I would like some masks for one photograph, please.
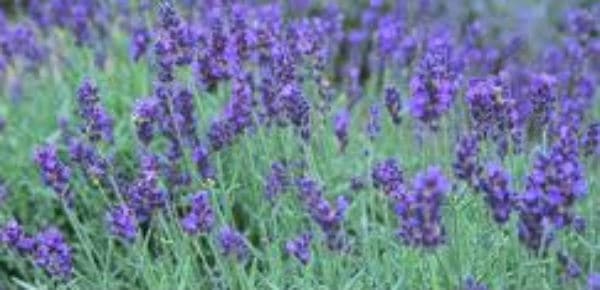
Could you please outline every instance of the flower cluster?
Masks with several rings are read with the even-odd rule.
[[[457,144],[455,150],[455,157],[456,159],[452,165],[456,178],[465,181],[467,184],[475,189],[479,189],[479,179],[481,174],[482,168],[479,162],[479,154],[480,150],[479,145],[479,141],[475,135],[471,133],[462,135]]]
[[[216,178],[216,174],[215,169],[210,160],[210,153],[207,147],[202,144],[200,144],[193,148],[192,158],[201,177],[205,180],[211,180]]]
[[[396,204],[395,211],[401,220],[401,226],[398,231],[398,235],[407,245],[433,248],[445,242],[446,234],[444,226],[442,222],[442,211],[441,207],[446,195],[450,189],[450,184],[439,167],[430,167],[426,171],[420,172],[416,175],[411,188]]]
[[[147,51],[151,41],[151,37],[150,32],[146,26],[139,25],[131,29],[130,52],[131,56],[133,60],[137,62],[145,55]]]
[[[249,253],[249,246],[247,241],[243,235],[227,225],[220,230],[218,237],[218,240],[221,247],[224,255],[234,257],[240,261],[244,260],[248,257]]]
[[[301,201],[313,220],[318,224],[327,237],[327,243],[329,248],[338,250],[342,249],[346,246],[341,228],[350,202],[343,196],[338,196],[334,207],[325,198],[320,187],[317,182],[305,176],[297,181],[298,194]]]
[[[9,220],[0,230],[0,245],[2,245],[21,254],[30,254],[34,250],[35,246],[35,239],[27,235],[21,225],[15,220]]]
[[[506,107],[501,86],[497,83],[497,79],[493,78],[485,78],[481,79],[470,79],[466,94],[466,99],[469,106],[471,116],[474,122],[476,131],[485,137],[498,132],[495,131],[505,116]]]
[[[274,202],[274,199],[285,191],[290,184],[290,174],[288,168],[284,162],[275,162],[271,164],[271,169],[269,175],[266,177],[264,185],[264,192],[267,199]]]
[[[335,117],[334,122],[334,129],[335,135],[338,140],[340,151],[344,152],[346,147],[348,143],[348,131],[350,124],[350,118],[351,120],[350,112],[343,108]]]
[[[100,103],[100,99],[98,95],[98,89],[91,79],[84,79],[77,92],[77,97],[79,108],[79,114],[83,121],[83,132],[91,142],[97,142],[98,140],[102,140],[108,143],[112,143],[113,139],[113,133],[114,121],[104,108]]]
[[[583,168],[578,157],[578,149],[576,136],[566,134],[553,145],[549,153],[545,154],[541,153],[536,157],[531,171],[527,179],[526,190],[519,199],[520,220],[519,225],[519,237],[530,249],[537,250],[551,242],[555,231],[571,224],[574,218],[572,211],[572,207],[575,201],[585,195],[587,191],[587,184],[583,175]]]
[[[155,123],[159,121],[159,118],[161,114],[161,109],[159,105],[159,100],[150,96],[149,98],[139,99],[136,103],[133,110],[133,116],[136,127],[136,131],[138,139],[145,145],[148,145],[152,140],[154,138],[156,127]]]
[[[37,267],[41,268],[54,278],[61,280],[67,280],[71,279],[74,271],[73,264],[73,252],[71,248],[67,243],[63,235],[57,228],[51,227],[41,231],[34,236],[27,235],[21,225],[14,220],[10,220],[4,226],[0,228],[0,244],[16,252],[25,257],[30,257]]]
[[[367,134],[371,141],[375,140],[379,135],[381,131],[381,115],[379,105],[375,104],[370,107],[369,112],[369,117],[365,130]]]
[[[214,224],[215,220],[214,212],[210,203],[210,192],[199,192],[190,198],[191,209],[188,214],[183,217],[180,221],[182,227],[185,232],[191,235],[199,233],[199,232],[204,233],[209,232],[212,228]]]
[[[376,163],[373,167],[371,175],[372,182],[374,187],[381,190],[389,197],[393,199],[398,199],[401,195],[405,193],[405,187],[403,171],[396,159],[390,158],[383,161]]]
[[[105,180],[109,165],[107,160],[99,154],[95,147],[85,141],[75,137],[72,137],[68,142],[68,146],[69,156],[72,162],[81,166],[86,174],[93,182],[97,182]]]
[[[167,200],[167,193],[159,187],[159,161],[157,157],[153,155],[142,155],[140,159],[140,170],[138,178],[131,184],[125,194],[125,198],[129,207],[134,210],[138,221],[142,222],[146,221],[155,210],[163,207]]]
[[[69,168],[64,164],[63,164],[59,158],[57,148],[51,144],[36,148],[34,160],[39,168],[43,182],[52,189],[59,197],[62,200],[68,204],[71,204],[73,200],[72,192],[69,188],[69,184],[71,172]]]
[[[133,211],[127,204],[122,204],[112,208],[107,212],[106,217],[106,222],[108,226],[110,233],[115,236],[121,238],[126,241],[131,242],[137,237],[138,233],[138,224],[134,209]]]
[[[285,249],[288,254],[294,257],[303,264],[305,265],[309,263],[311,259],[311,254],[310,247],[312,239],[312,235],[309,233],[304,233],[295,238],[289,240],[285,245]]]
[[[513,206],[514,194],[510,189],[510,176],[498,163],[489,163],[486,168],[481,179],[481,188],[486,195],[485,200],[492,212],[492,215],[495,221],[501,224],[505,223],[509,220],[511,211]]]
[[[388,112],[391,117],[394,124],[399,125],[401,121],[401,117],[400,115],[402,108],[402,104],[400,99],[400,95],[398,91],[395,87],[389,87],[385,89],[385,103]]]
[[[455,96],[457,88],[456,77],[456,72],[454,71],[452,49],[448,40],[443,37],[436,37],[431,39],[424,56],[419,67],[410,80],[410,86],[411,98],[409,103],[410,111],[413,117],[422,123],[434,130],[439,127],[438,121],[445,113],[449,111]]]
[[[600,122],[590,124],[585,133],[582,141],[583,151],[585,155],[592,156],[600,156]]]
[[[73,274],[73,264],[72,251],[71,247],[67,244],[65,239],[61,232],[55,228],[51,227],[42,231],[35,236],[35,249],[32,254],[35,262],[37,266],[42,268],[52,276],[63,279],[70,279]]]

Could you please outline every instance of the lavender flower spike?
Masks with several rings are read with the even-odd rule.
[[[35,161],[39,168],[43,181],[47,186],[51,187],[60,198],[62,200],[70,204],[73,198],[69,187],[70,173],[70,169],[60,161],[56,147],[52,145],[46,145],[36,149],[35,154]]]
[[[206,233],[210,231],[214,224],[215,219],[214,214],[212,207],[210,203],[210,193],[203,191],[198,193],[191,197],[190,201],[191,205],[191,209],[187,215],[181,219],[181,225],[184,231],[189,234],[192,235],[202,232],[202,233]]]
[[[312,235],[309,233],[304,233],[293,239],[289,240],[286,244],[285,249],[288,254],[295,257],[300,262],[305,265],[309,263],[311,258],[310,246],[312,239]]]
[[[242,234],[238,232],[234,229],[228,226],[224,226],[220,231],[218,237],[218,241],[222,249],[222,253],[227,256],[232,256],[240,261],[245,260],[249,253],[249,250],[247,242],[245,238]]]

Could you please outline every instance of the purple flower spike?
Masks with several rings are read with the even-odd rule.
[[[492,212],[495,221],[502,224],[506,223],[509,219],[513,204],[514,196],[513,192],[509,189],[510,183],[510,175],[499,165],[495,163],[490,163],[486,168],[485,172],[482,177],[481,184],[481,188],[486,194],[485,199]]]
[[[390,158],[375,164],[372,170],[371,177],[374,187],[383,191],[389,198],[393,199],[397,199],[405,193],[405,188],[403,171],[396,159]]]
[[[344,152],[346,147],[348,143],[348,131],[350,124],[350,112],[343,108],[335,117],[334,122],[334,131],[339,143],[341,153]]]
[[[140,162],[140,170],[139,175],[128,188],[125,198],[128,204],[135,212],[137,220],[141,222],[148,220],[154,211],[165,206],[167,199],[167,193],[160,188],[158,177],[159,177],[159,165],[157,157],[153,155],[142,155]]]
[[[402,109],[402,104],[400,99],[400,95],[398,91],[395,87],[389,87],[385,89],[385,104],[394,124],[398,126],[401,122],[401,118],[400,114]]]
[[[35,161],[40,170],[43,182],[48,186],[53,189],[55,193],[59,196],[59,198],[68,204],[71,204],[73,198],[69,188],[70,173],[70,169],[60,161],[56,147],[52,145],[48,145],[37,148],[35,152]]]
[[[137,219],[135,215],[135,211],[128,206],[125,204],[113,207],[106,215],[106,221],[109,228],[111,234],[124,240],[128,242],[134,241],[137,236]]]
[[[231,145],[235,136],[234,133],[234,129],[228,121],[218,119],[213,121],[208,131],[207,136],[210,142],[213,151],[219,151]]]
[[[413,246],[429,248],[435,248],[445,242],[445,229],[442,222],[442,218],[441,207],[447,193],[450,189],[450,184],[439,167],[430,167],[425,171],[418,173],[413,182],[412,192],[405,195],[403,199],[398,201],[396,205],[396,213],[400,218],[402,224],[398,232],[398,236],[408,245]]]
[[[369,120],[366,126],[366,132],[371,141],[375,140],[379,135],[381,131],[381,115],[379,106],[376,104],[370,107],[369,114]]]
[[[113,139],[113,133],[114,121],[112,118],[101,104],[98,94],[98,89],[92,80],[85,78],[77,92],[79,110],[79,114],[83,121],[83,131],[91,142],[97,142],[98,140],[102,140],[108,143],[112,143]]]
[[[24,231],[21,225],[15,220],[9,220],[5,225],[0,228],[0,244],[7,247],[12,250],[16,251],[21,254],[31,254],[34,248],[35,244],[34,239],[28,236]]]
[[[299,261],[306,266],[310,262],[311,256],[310,246],[312,239],[312,234],[306,233],[300,235],[297,237],[288,241],[285,246],[285,249],[288,255],[295,257]]]
[[[218,236],[218,240],[221,247],[224,255],[228,256],[232,256],[241,261],[246,259],[249,253],[249,250],[247,242],[244,236],[229,226],[224,226],[220,231]]]
[[[151,42],[151,38],[150,33],[147,27],[143,26],[134,27],[131,33],[130,46],[130,50],[131,56],[135,62],[138,62],[141,57],[145,55]]]
[[[479,163],[479,154],[480,150],[479,146],[479,142],[477,138],[474,134],[464,134],[459,140],[455,150],[456,161],[453,164],[454,173],[457,178],[466,182],[470,186],[476,190],[478,189],[479,184],[478,184],[482,169]]]
[[[201,177],[205,180],[211,180],[216,178],[215,170],[212,164],[211,165],[209,150],[204,145],[200,144],[194,148],[193,153],[193,159],[197,169]]]
[[[36,242],[35,250],[33,254],[35,263],[53,277],[64,280],[68,280],[72,277],[73,273],[72,251],[70,247],[66,242],[61,232],[55,228],[49,228],[37,234],[35,238]]]
[[[439,37],[432,39],[419,67],[410,80],[410,85],[411,97],[409,105],[412,116],[419,121],[435,131],[439,126],[438,121],[444,114],[450,110],[457,89],[456,76],[452,62],[452,50],[446,38]]]
[[[210,203],[210,192],[200,192],[192,196],[190,201],[191,205],[191,210],[186,216],[181,219],[181,225],[184,231],[190,235],[194,235],[200,233],[205,233],[209,232],[212,228],[214,224],[215,220],[214,213],[212,207]]]
[[[158,99],[154,98],[145,98],[137,101],[134,107],[133,112],[133,116],[136,127],[136,131],[138,138],[144,145],[148,145],[152,140],[154,136],[156,127],[155,123],[159,121],[160,111],[160,104]]]
[[[597,123],[590,124],[584,136],[582,141],[583,151],[586,156],[596,156],[600,157],[600,122],[595,122]]]
[[[288,169],[285,163],[281,162],[274,162],[271,166],[271,171],[266,178],[264,186],[265,190],[265,195],[268,200],[272,201],[286,190],[290,183],[290,179]]]
[[[343,196],[338,196],[335,207],[330,202],[324,198],[321,188],[317,182],[305,176],[297,182],[299,198],[303,203],[305,208],[308,212],[313,220],[318,224],[327,237],[327,243],[329,248],[333,250],[341,250],[347,247],[344,238],[344,234],[342,230],[342,225],[345,218],[346,212],[350,204],[349,200]]]
[[[504,118],[505,110],[505,106],[501,96],[502,92],[495,78],[479,78],[475,79],[470,79],[466,94],[466,100],[468,104],[471,117],[473,121],[476,131],[482,136],[487,136],[495,133],[499,122]]]

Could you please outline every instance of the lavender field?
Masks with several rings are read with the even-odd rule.
[[[469,0],[295,0],[275,2],[255,0],[28,0],[0,1],[0,290],[17,289],[446,289],[476,290],[493,289],[600,289],[600,92],[600,5],[597,1]]]

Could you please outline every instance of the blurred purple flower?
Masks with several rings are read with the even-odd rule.
[[[0,245],[4,246],[21,254],[31,254],[34,249],[35,245],[35,240],[31,237],[27,235],[21,225],[15,220],[10,220],[0,228]]]
[[[487,290],[489,289],[486,285],[482,283],[477,281],[474,277],[469,275],[464,281],[462,289],[465,290]]]
[[[402,104],[400,99],[400,95],[398,91],[395,87],[389,87],[385,89],[385,102],[387,110],[391,117],[394,124],[398,126],[401,122],[400,113],[402,109]]]
[[[455,150],[455,156],[456,158],[453,164],[454,173],[457,178],[464,181],[475,190],[479,189],[479,180],[482,169],[478,156],[480,151],[478,138],[472,133],[469,133],[462,135],[457,144]]]
[[[275,162],[271,164],[271,169],[269,174],[266,178],[264,184],[264,189],[265,195],[269,201],[274,201],[275,198],[281,194],[287,189],[290,184],[290,178],[288,168],[284,162]]]
[[[312,239],[312,234],[308,233],[304,233],[286,242],[285,249],[288,255],[294,256],[299,261],[306,266],[310,262],[311,256],[310,246]]]
[[[590,273],[587,279],[587,289],[590,290],[600,290],[600,273]]]
[[[198,233],[206,233],[210,231],[214,225],[215,219],[214,213],[210,201],[210,192],[201,191],[190,198],[191,210],[180,221],[182,227],[185,232],[191,235],[194,235]]]
[[[348,132],[350,125],[351,116],[349,110],[343,109],[337,113],[334,119],[334,131],[338,141],[340,150],[343,154],[348,143]]]
[[[33,255],[34,260],[37,266],[42,268],[49,274],[54,277],[65,280],[71,279],[73,274],[73,256],[71,247],[67,243],[61,232],[55,228],[51,227],[42,231],[35,236],[36,243]]]
[[[135,215],[135,211],[125,204],[124,204],[113,207],[109,210],[106,215],[106,222],[108,226],[109,230],[112,235],[123,239],[128,242],[133,242],[138,234],[138,225],[137,220]]]
[[[238,261],[242,261],[246,259],[249,254],[249,250],[248,243],[244,236],[229,226],[224,226],[220,231],[218,236],[218,240],[221,247],[223,255],[235,257]]]
[[[375,104],[370,107],[369,112],[369,118],[368,122],[366,126],[366,132],[368,136],[372,141],[379,136],[379,135],[381,131],[381,115],[379,105]]]

